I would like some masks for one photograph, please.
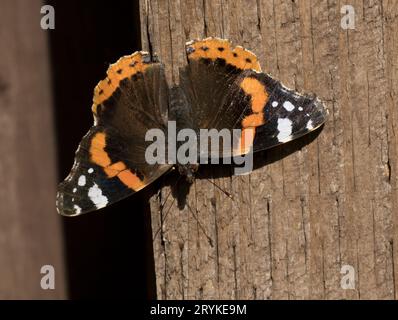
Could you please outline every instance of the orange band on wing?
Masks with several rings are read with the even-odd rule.
[[[104,169],[104,171],[109,178],[118,177],[120,181],[132,190],[137,191],[143,188],[147,184],[130,170],[126,166],[122,161],[117,162],[112,164],[111,160],[107,153],[105,149],[106,145],[106,133],[99,132],[92,138],[89,153],[90,151],[91,161]]]
[[[133,190],[137,191],[143,188],[146,184],[136,175],[129,170],[124,170],[118,174],[118,177],[122,183]]]
[[[224,59],[226,63],[234,66],[239,69],[245,70],[248,69],[252,69],[257,71],[261,71],[261,67],[255,54],[250,51],[238,46],[234,48],[231,48],[231,43],[227,40],[216,38],[206,38],[208,39],[194,41],[187,43],[186,48],[189,59],[209,59],[213,60],[220,59]]]
[[[107,167],[111,165],[111,160],[105,150],[104,151],[106,144],[106,137],[105,133],[98,132],[92,139],[91,142],[90,150],[89,150],[92,162],[102,167]]]
[[[241,126],[242,124],[242,131],[239,145],[237,146],[238,150],[234,150],[239,154],[245,154],[249,152],[253,144],[256,129],[255,128],[264,124],[265,124],[264,113],[264,109],[268,101],[268,94],[264,85],[258,80],[254,78],[248,77],[243,79],[240,85],[245,94],[251,96],[251,110],[253,113],[248,115],[242,119]]]
[[[241,122],[243,130],[242,129],[241,144],[241,154],[246,154],[250,149],[253,143],[254,139],[255,132],[255,128],[264,124],[265,124],[264,113],[264,109],[267,103],[268,99],[268,94],[264,85],[258,80],[254,78],[248,77],[242,80],[240,86],[245,93],[246,94],[251,96],[251,109],[253,113],[245,117]],[[242,141],[246,141],[246,145],[242,145]]]
[[[126,170],[126,167],[124,163],[122,162],[118,162],[104,168],[104,170],[108,177],[111,178],[118,175],[121,171]]]
[[[256,127],[260,126],[264,124],[264,118],[263,113],[255,113],[245,117],[242,121],[242,126],[243,128]]]
[[[251,96],[251,108],[253,112],[254,113],[258,113],[263,112],[265,106],[268,100],[268,94],[266,91],[265,87],[260,81],[255,78],[248,77],[243,79],[240,85],[240,86],[246,94]]]

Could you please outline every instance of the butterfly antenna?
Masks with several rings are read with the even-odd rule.
[[[175,202],[176,198],[174,198],[171,204],[166,212],[164,216],[161,216],[161,225],[155,233],[154,237],[153,238],[153,242],[154,240],[158,234],[159,232],[163,227],[163,225],[166,219],[168,214],[173,206],[174,202]]]
[[[161,215],[161,225],[155,233],[153,239],[155,239],[157,235],[163,226],[163,222],[164,223],[166,219],[168,214],[173,206],[174,202],[175,202],[176,198],[174,198],[171,204],[164,215],[165,216]],[[166,196],[164,201],[161,203],[160,207],[160,211],[163,211],[163,209],[165,206],[169,197],[179,181],[181,177],[180,175],[175,182],[171,187],[170,190]]]
[[[213,241],[211,237],[206,233],[206,231],[200,222],[196,214],[197,212],[197,208],[196,211],[195,209],[196,213],[194,211],[188,203],[186,205],[189,210],[192,214],[194,218],[198,224],[199,227],[208,240],[212,248],[213,246]]]
[[[233,200],[234,200],[232,195],[228,192],[223,189],[219,186],[213,181],[207,178],[208,181],[221,191],[228,197]]]

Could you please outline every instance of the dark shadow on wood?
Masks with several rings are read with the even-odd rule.
[[[93,89],[99,80],[103,79],[109,64],[114,62],[120,57],[140,49],[140,30],[138,1],[114,1],[110,2],[88,1],[82,3],[76,0],[68,1],[54,0],[47,3],[55,6],[56,26],[51,32],[50,44],[52,61],[56,132],[57,137],[59,181],[66,177],[72,166],[75,151],[83,135],[87,132],[93,121],[91,111]],[[134,299],[156,298],[156,286],[155,281],[149,205],[142,195],[138,194],[98,212],[72,218],[64,218],[64,227],[69,295],[71,299],[125,298]]]

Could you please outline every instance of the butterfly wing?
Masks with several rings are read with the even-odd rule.
[[[122,199],[140,190],[167,171],[171,166],[159,164],[149,165],[145,158],[145,151],[150,142],[145,142],[145,135],[148,129],[156,128],[165,131],[165,124],[167,120],[168,91],[163,68],[159,63],[151,61],[149,55],[143,52],[137,52],[132,55],[123,57],[109,68],[107,72],[107,78],[101,81],[95,89],[92,108],[95,120],[95,124],[82,140],[76,153],[74,165],[69,175],[58,187],[57,202],[57,210],[64,215],[76,215],[99,209]]]
[[[319,127],[326,119],[327,112],[321,102],[313,96],[307,95],[301,95],[287,88],[267,74],[261,72],[261,68],[257,58],[253,53],[241,47],[233,47],[229,41],[216,38],[209,38],[204,40],[189,42],[186,48],[188,64],[180,73],[180,83],[189,103],[191,113],[195,115],[197,128],[214,129],[219,131],[225,129],[239,129],[233,132],[233,138],[232,150],[220,145],[215,150],[220,156],[243,155],[251,150],[260,151],[297,138]]]
[[[236,108],[232,108],[229,104],[231,102],[231,93],[239,90],[236,86],[236,82],[245,70],[252,70],[261,71],[260,66],[256,56],[251,52],[240,47],[232,48],[231,43],[226,40],[215,38],[209,38],[204,40],[188,42],[186,45],[186,50],[189,64],[180,71],[180,85],[186,96],[193,116],[196,120],[196,126],[199,128],[212,128],[219,129],[234,125],[236,121],[241,115],[243,110]]]
[[[250,147],[253,152],[261,151],[298,138],[310,132],[319,128],[327,119],[328,112],[324,105],[316,96],[308,94],[300,94],[288,88],[267,74],[250,70],[245,70],[236,80],[229,95],[226,99],[226,103],[230,106],[230,109],[242,110],[240,117],[236,118],[232,128],[242,128],[242,133],[240,151],[242,155],[247,152]],[[219,122],[225,125],[232,125],[226,123],[222,116],[219,120]],[[246,144],[242,144],[243,138],[246,138]]]
[[[308,94],[300,94],[284,86],[278,81],[264,73],[256,73],[248,70],[245,76],[253,78],[262,83],[269,93],[268,99],[263,109],[264,124],[255,128],[255,136],[253,144],[253,151],[255,152],[271,148],[278,145],[301,137],[306,134],[319,128],[324,124],[328,116],[328,112],[324,105],[316,96]]]

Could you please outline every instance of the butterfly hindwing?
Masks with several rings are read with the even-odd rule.
[[[189,107],[192,108],[192,114],[195,118],[197,128],[208,128],[221,129],[221,125],[232,125],[241,114],[242,110],[232,109],[228,103],[228,96],[234,91],[236,79],[246,70],[254,69],[260,72],[260,67],[256,57],[253,53],[240,47],[233,48],[229,41],[216,38],[209,38],[204,40],[191,42],[187,43],[186,48],[188,60],[188,65],[180,71],[180,85],[188,99]],[[224,123],[220,123],[219,118],[224,118]]]

